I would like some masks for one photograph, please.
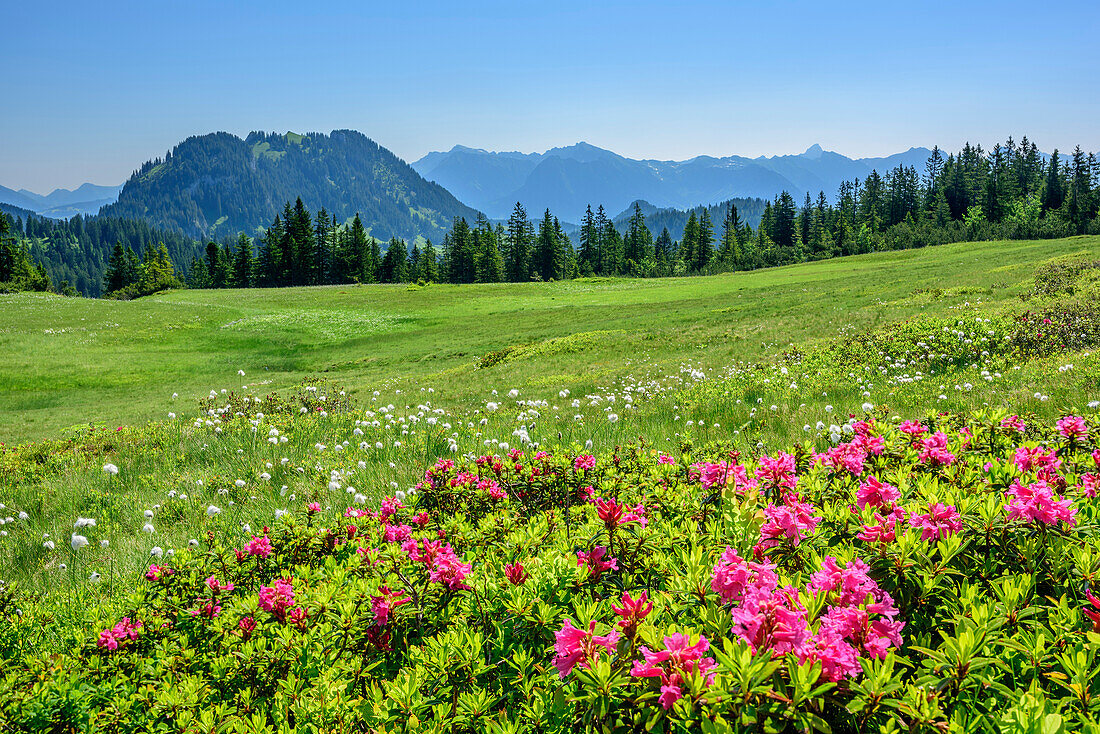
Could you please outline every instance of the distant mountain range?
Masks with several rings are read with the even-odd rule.
[[[7,204],[29,210],[43,216],[60,219],[66,219],[78,214],[96,214],[101,207],[116,201],[123,186],[103,186],[85,183],[74,190],[56,189],[45,196],[23,189],[16,191],[0,185],[0,203]]]
[[[634,160],[583,142],[571,146],[551,149],[543,153],[493,152],[456,145],[448,152],[431,152],[411,165],[423,177],[440,184],[464,202],[494,218],[506,218],[518,200],[533,216],[547,208],[566,221],[578,221],[587,205],[603,204],[609,212],[626,209],[634,200],[642,199],[658,207],[688,208],[738,198],[771,198],[785,190],[800,200],[806,192],[815,196],[821,190],[832,200],[841,181],[864,177],[876,168],[881,174],[899,165],[914,166],[921,172],[931,150],[917,147],[888,157],[853,159],[814,145],[801,154],[755,158],[699,156],[685,161]]]
[[[406,163],[359,132],[338,129],[329,134],[281,134],[253,132],[245,139],[223,132],[188,138],[161,159],[147,162],[126,181],[117,202],[104,207],[102,214],[118,217],[143,219],[156,226],[192,237],[219,238],[242,231],[253,235],[269,225],[286,203],[300,196],[308,209],[315,212],[324,207],[343,224],[359,213],[370,234],[385,240],[395,235],[411,240],[419,235],[439,240],[456,215],[472,220],[478,215],[440,185],[427,182]]]

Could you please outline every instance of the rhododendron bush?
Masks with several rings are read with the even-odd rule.
[[[1098,425],[1073,415],[1048,425],[1010,415],[940,416],[903,422],[868,413],[843,440],[821,451],[805,444],[754,456],[717,443],[699,449],[685,443],[676,457],[641,443],[596,456],[574,447],[441,459],[426,467],[416,492],[388,497],[372,509],[308,505],[233,543],[212,533],[193,548],[151,565],[124,616],[104,621],[101,634],[63,657],[32,657],[5,671],[0,715],[12,730],[461,732],[684,731],[1075,731],[1095,727],[1100,709],[1100,598],[1100,547],[1097,542]]]

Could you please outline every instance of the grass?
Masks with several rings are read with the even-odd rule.
[[[0,516],[28,515],[3,527],[0,543],[0,579],[17,582],[41,637],[19,643],[52,650],[80,640],[124,603],[157,547],[167,554],[214,533],[234,544],[315,500],[331,514],[414,485],[433,458],[456,452],[503,452],[526,442],[605,451],[640,437],[672,454],[717,441],[755,450],[806,442],[827,446],[830,433],[870,402],[882,416],[918,417],[932,411],[1008,410],[1047,419],[1069,412],[1093,416],[1100,393],[1100,353],[1072,350],[1016,361],[998,345],[1017,313],[1057,301],[1020,299],[1031,292],[1038,264],[1073,253],[1100,255],[1100,236],[1053,241],[968,243],[703,278],[451,286],[360,286],[238,291],[181,291],[125,303],[28,294],[1,297],[6,317],[0,329],[0,440],[17,445],[0,453]],[[948,329],[966,333],[974,358],[885,367],[881,356],[906,340],[923,343]],[[302,391],[308,413],[274,411],[239,399],[289,389],[317,376],[325,379],[314,392]],[[73,552],[68,540],[78,517],[96,518],[87,547]],[[359,406],[343,413],[332,407],[343,388]],[[828,351],[870,337],[855,358]],[[195,409],[214,389],[213,414]],[[803,363],[783,359],[793,349],[807,356]],[[116,476],[102,471],[106,461],[121,468]],[[909,331],[889,330],[910,319]]]
[[[4,326],[0,327],[0,440],[9,444],[55,436],[72,425],[133,425],[164,417],[172,408],[172,393],[189,406],[213,387],[286,388],[310,375],[327,374],[356,391],[429,380],[460,405],[500,385],[589,390],[655,361],[670,369],[688,358],[712,365],[763,359],[790,345],[835,337],[843,328],[862,330],[921,314],[943,315],[967,300],[991,306],[1012,303],[1028,288],[1035,263],[1058,255],[1100,251],[1100,237],[1080,237],[1054,241],[969,243],[840,259],[746,273],[685,279],[572,281],[548,284],[435,285],[424,288],[384,285],[265,290],[181,291],[131,302],[92,301],[34,294],[3,296]],[[486,372],[472,368],[482,355],[516,345],[530,348]],[[582,350],[545,350],[539,345],[581,332],[588,334]]]

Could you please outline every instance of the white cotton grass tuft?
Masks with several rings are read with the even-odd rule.
[[[117,475],[119,472],[119,468],[115,465],[111,463],[105,463],[103,467],[103,471],[109,474],[113,475]]]
[[[89,577],[89,581],[93,583],[98,583],[101,579],[101,575],[97,572],[93,571]]]
[[[155,527],[150,523],[145,523],[142,528],[142,531],[146,533],[151,534],[155,533]]]
[[[164,555],[164,550],[158,546],[154,546],[150,551],[150,555],[153,557],[160,558]]]
[[[80,534],[72,533],[70,543],[73,550],[77,551],[89,544],[88,538]]]
[[[216,515],[221,513],[221,509],[213,505],[211,505],[206,509],[206,513],[208,517],[212,517]]]
[[[92,518],[87,518],[79,517],[74,524],[74,529],[78,529],[86,527],[96,527],[96,520]]]

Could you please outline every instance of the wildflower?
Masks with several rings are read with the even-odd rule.
[[[305,630],[306,626],[306,621],[308,617],[308,611],[303,607],[300,606],[290,609],[287,617],[288,621],[300,630]]]
[[[882,482],[873,476],[869,476],[865,481],[861,483],[856,493],[857,504],[862,509],[869,505],[876,507],[887,507],[900,498],[900,492],[896,487]]]
[[[507,580],[513,585],[523,585],[529,577],[521,563],[507,564],[504,569]]]
[[[798,501],[797,496],[786,497],[783,505],[769,504],[763,511],[766,519],[761,529],[760,549],[765,550],[781,543],[781,539],[789,540],[793,546],[798,546],[804,534],[813,534],[823,517],[813,515],[815,509],[812,504]]]
[[[1054,500],[1053,490],[1046,482],[1041,480],[1029,485],[1022,485],[1017,479],[1006,493],[1010,500],[1005,506],[1008,520],[1032,521],[1050,525],[1056,525],[1063,522],[1069,527],[1073,527],[1077,510],[1071,507],[1072,503],[1070,499]]]
[[[604,649],[609,655],[613,653],[620,634],[614,630],[603,636],[594,635],[596,624],[595,620],[590,621],[587,631],[574,626],[573,621],[567,617],[561,630],[555,633],[555,656],[554,665],[558,670],[560,678],[564,679],[576,665],[580,664],[582,668],[590,668],[590,663],[599,653],[600,648]]]
[[[718,563],[713,567],[711,585],[712,590],[718,593],[724,605],[742,599],[747,589],[751,587],[769,590],[776,588],[779,579],[773,571],[775,565],[750,562],[743,560],[735,550],[727,546]]]
[[[577,456],[574,461],[574,467],[575,471],[590,470],[595,468],[596,462],[595,457],[589,454]]]
[[[371,608],[375,623],[380,626],[387,624],[394,608],[412,601],[411,597],[402,597],[403,591],[392,591],[386,586],[380,586],[381,596],[372,596],[371,601]]]
[[[249,616],[239,620],[238,624],[238,628],[244,640],[248,640],[251,636],[257,625],[253,617]]]
[[[905,522],[905,512],[900,508],[895,507],[892,512],[885,516],[874,512],[873,518],[878,524],[866,524],[861,526],[861,531],[857,534],[857,538],[866,542],[889,543],[896,539],[898,522]]]
[[[906,420],[900,424],[899,429],[901,432],[905,433],[915,440],[919,438],[929,431],[928,429],[918,421],[910,420]]]
[[[311,514],[316,513],[321,511],[321,507],[319,503],[315,502],[312,502],[307,505],[307,512]]]
[[[272,545],[268,537],[265,535],[261,537],[253,536],[251,540],[246,544],[245,549],[246,553],[251,556],[258,556],[265,558],[270,556],[272,552]]]
[[[1048,473],[1055,473],[1062,467],[1062,459],[1057,456],[1054,450],[1045,450],[1040,447],[1020,447],[1015,451],[1013,461],[1020,472]]]
[[[1085,589],[1087,600],[1092,607],[1091,609],[1087,606],[1082,608],[1083,614],[1092,622],[1093,632],[1100,633],[1100,599],[1093,595],[1090,588]]]
[[[824,455],[819,455],[824,466],[828,467],[834,474],[842,471],[846,471],[854,476],[860,476],[863,472],[867,454],[855,441],[840,444],[827,450]]]
[[[1100,474],[1092,473],[1086,473],[1081,475],[1080,482],[1082,493],[1085,497],[1092,498],[1096,497],[1100,488]]]
[[[614,499],[597,498],[595,502],[599,519],[604,522],[606,528],[610,531],[617,527],[631,523],[637,523],[644,527],[647,523],[644,506],[640,503],[633,508],[619,503]]]
[[[768,456],[762,456],[759,460],[759,466],[755,472],[755,476],[768,487],[794,489],[798,479],[795,474],[796,468],[794,456],[780,451],[775,458]]]
[[[169,575],[173,573],[172,569],[162,566],[154,565],[149,565],[149,570],[145,573],[145,578],[152,581],[159,581],[163,575]]]
[[[956,459],[955,455],[947,450],[947,435],[940,431],[918,441],[919,454],[918,458],[920,462],[946,466],[954,463]]]
[[[953,505],[944,505],[940,503],[929,503],[929,513],[911,515],[909,520],[910,526],[921,530],[921,540],[928,541],[941,539],[956,534],[961,531],[962,527],[960,516]]]
[[[586,552],[582,551],[577,551],[578,566],[587,566],[590,572],[593,577],[599,577],[604,571],[611,570],[617,570],[617,558],[604,559],[608,552],[608,548],[603,546],[594,546],[591,551]]]
[[[1084,419],[1077,416],[1066,416],[1057,421],[1057,428],[1060,434],[1066,438],[1079,441],[1087,438],[1088,434],[1088,429]]]
[[[1000,427],[1012,430],[1021,433],[1026,432],[1026,425],[1016,414],[1003,419],[1000,423]]]
[[[235,586],[231,583],[220,584],[217,580],[215,576],[210,576],[205,580],[205,584],[213,593],[224,592],[230,592],[234,590]]]
[[[708,639],[701,636],[697,642],[690,644],[690,637],[681,633],[675,633],[664,638],[665,650],[654,651],[644,646],[639,648],[645,661],[635,661],[631,673],[634,677],[659,677],[661,681],[661,695],[658,700],[664,709],[669,710],[683,695],[684,678],[689,675],[702,676],[707,687],[713,683],[714,673],[710,672],[717,666],[713,658],[703,656],[710,647]]]
[[[637,599],[632,598],[628,592],[624,591],[621,598],[621,606],[610,605],[612,609],[620,618],[619,624],[627,638],[633,639],[636,633],[637,625],[647,617],[653,610],[653,604],[648,601],[647,593],[643,590]]]
[[[130,617],[125,617],[113,627],[101,631],[96,644],[101,648],[111,651],[117,650],[120,646],[137,639],[143,624],[139,621],[131,623]]]
[[[294,604],[294,589],[289,580],[281,579],[276,579],[271,587],[261,586],[259,592],[259,606],[266,611],[271,612],[281,621],[285,621],[285,614],[288,608]]]

